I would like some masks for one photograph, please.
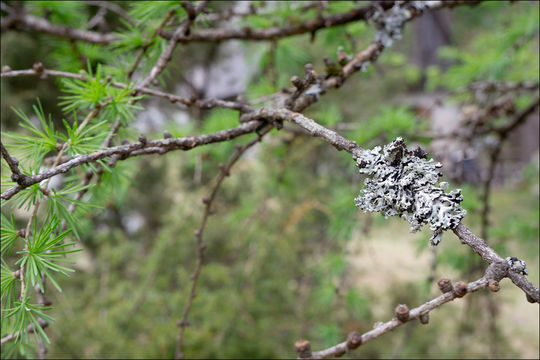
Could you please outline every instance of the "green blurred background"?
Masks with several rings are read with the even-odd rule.
[[[389,321],[398,302],[414,307],[439,294],[435,281],[442,277],[471,282],[481,276],[485,264],[451,233],[445,234],[435,253],[429,248],[429,230],[412,234],[406,221],[358,212],[353,201],[363,181],[349,155],[338,151],[322,141],[285,129],[268,136],[237,163],[219,191],[204,237],[207,249],[183,348],[186,358],[263,358],[294,357],[294,340],[308,338],[315,351],[344,340],[350,331],[368,332],[376,321]],[[193,232],[199,226],[204,209],[201,200],[210,193],[219,172],[218,165],[227,161],[236,145],[250,141],[244,137],[231,142],[119,162],[120,176],[104,178],[104,186],[92,193],[104,208],[80,215],[83,252],[73,255],[76,272],[68,278],[59,278],[63,293],[47,287],[56,321],[46,330],[51,340],[48,358],[165,358],[174,356],[178,321],[188,298],[197,248]],[[486,2],[474,7],[458,7],[433,17],[433,26],[416,20],[406,25],[403,39],[384,52],[375,65],[349,79],[342,88],[330,91],[304,113],[365,147],[382,145],[401,135],[409,145],[419,144],[430,150],[430,118],[416,103],[426,97],[433,99],[478,80],[513,81],[538,81],[538,4],[534,2]],[[449,303],[432,312],[429,325],[411,322],[345,356],[356,358],[539,358],[539,310],[508,280],[504,280],[498,293],[481,292]],[[319,32],[311,43],[309,34],[269,43],[234,42],[244,57],[250,73],[244,85],[246,98],[251,101],[290,85],[290,76],[303,74],[303,66],[309,62],[322,73],[324,55],[334,59],[339,45],[349,54],[367,47],[374,35],[371,25],[355,23]],[[501,173],[493,188],[488,241],[503,257],[515,256],[527,262],[531,282],[539,284],[538,235],[539,204],[538,179],[538,144],[534,150],[519,159],[520,167]],[[39,60],[48,68],[77,72],[81,67],[80,55],[95,64],[115,65],[114,48],[78,43],[76,53],[69,41],[40,34],[9,31],[2,34],[1,63],[15,69],[26,69]],[[150,138],[159,138],[164,128],[176,136],[206,133],[235,126],[239,113],[229,110],[185,111],[162,100],[144,100],[133,129],[119,135],[134,141],[141,130]],[[27,78],[2,79],[2,131],[19,131],[12,106],[29,113],[37,97],[59,125],[63,115],[58,104],[58,81]],[[213,69],[229,56],[224,45],[192,43],[177,49],[162,83],[171,92],[186,90],[177,86],[186,78],[197,86],[196,71]],[[83,2],[35,2],[23,2],[30,14],[47,15],[51,21],[81,27],[97,10]],[[446,173],[453,187],[462,187],[467,215],[463,223],[480,232],[481,186]],[[244,18],[249,26],[264,27],[314,16],[314,11],[298,12],[291,3],[275,2],[272,16]],[[330,2],[328,12],[341,12],[359,6],[353,2]],[[137,3],[116,2],[137,19],[144,17]],[[455,96],[444,100],[454,107],[466,100]],[[511,48],[518,39],[532,34],[519,49]],[[231,2],[210,3],[210,8],[233,6]],[[116,31],[123,31],[117,19],[109,18]],[[24,214],[16,214],[16,221],[24,224]],[[429,29],[441,39],[427,38]],[[163,14],[156,11],[154,22]],[[9,343],[1,351],[11,351]]]

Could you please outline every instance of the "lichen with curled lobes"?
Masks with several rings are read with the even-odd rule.
[[[355,200],[355,205],[366,212],[379,212],[386,217],[398,215],[407,220],[411,226],[411,231],[418,231],[423,224],[429,223],[432,234],[429,242],[433,245],[437,245],[440,241],[443,230],[455,228],[467,212],[458,205],[463,199],[460,189],[453,190],[449,193],[444,192],[449,184],[442,182],[436,186],[441,174],[438,170],[442,165],[426,158],[426,153],[419,148],[412,151],[408,151],[402,138],[398,137],[392,143],[385,145],[381,153],[381,147],[363,151],[357,159],[357,163],[360,173],[369,175],[365,182],[360,194]]]

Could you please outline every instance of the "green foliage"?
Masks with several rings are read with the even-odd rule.
[[[13,271],[9,268],[2,258],[1,269],[1,274],[0,272],[1,277],[0,284],[1,294],[2,308],[11,308],[13,300],[15,297],[15,287],[18,283]]]
[[[94,75],[90,66],[88,66],[88,72],[86,73],[87,81],[83,81],[76,79],[63,79],[64,92],[70,95],[60,97],[65,100],[59,104],[63,107],[64,112],[69,112],[91,110],[97,107],[105,107],[103,117],[111,121],[118,116],[125,123],[134,119],[133,111],[141,108],[140,106],[131,104],[134,101],[140,100],[142,96],[132,97],[133,84],[123,89],[119,89],[112,86],[110,78],[105,78],[105,73],[103,67],[98,64],[97,69]]]
[[[440,86],[453,90],[463,87],[472,82],[481,80],[502,81],[525,81],[532,78],[538,78],[540,65],[538,56],[530,56],[531,51],[537,51],[537,43],[532,41],[539,31],[539,19],[538,4],[524,4],[516,11],[502,11],[494,16],[498,22],[505,21],[507,25],[503,28],[498,28],[493,31],[482,32],[473,38],[469,49],[454,47],[446,47],[440,50],[439,55],[445,59],[451,60],[455,63],[441,76],[437,76],[434,69],[431,69],[428,75],[428,88],[433,89]]]
[[[13,215],[11,217],[11,221],[6,218],[3,214],[0,214],[1,218],[1,229],[0,233],[1,237],[1,253],[9,255],[11,253],[14,243],[18,236],[18,230],[15,226],[15,221]]]
[[[21,110],[12,109],[23,122],[18,124],[23,128],[29,131],[33,135],[25,135],[17,133],[6,133],[5,136],[14,140],[14,148],[23,160],[32,159],[37,159],[38,162],[49,152],[56,149],[57,139],[57,131],[56,133],[50,114],[47,120],[40,102],[38,101],[38,106],[33,106],[34,112],[40,123],[41,129],[32,122]]]
[[[30,1],[24,5],[29,7],[28,11],[36,16],[43,17],[46,13],[50,21],[55,24],[60,24],[81,29],[88,21],[87,8],[84,3],[76,1],[69,1],[65,3],[60,3],[57,1]]]
[[[179,5],[177,1],[138,1],[130,4],[129,15],[139,23],[144,24],[150,28],[154,28],[158,26],[161,19],[163,19],[169,11],[173,11],[174,15],[179,17],[181,21],[185,16],[185,10]]]
[[[30,303],[28,298],[26,298],[21,301],[16,301],[13,308],[6,310],[7,314],[5,315],[7,319],[11,320],[12,324],[11,329],[16,335],[16,341],[20,340],[21,341],[27,342],[27,332],[26,330],[29,323],[36,329],[37,333],[42,340],[50,344],[50,341],[45,332],[40,325],[38,321],[38,317],[48,322],[54,322],[53,318],[42,312],[45,310],[50,310],[50,307],[42,307],[42,306]]]
[[[8,201],[3,201],[3,205],[5,205],[9,202],[13,204],[12,206],[29,211],[30,207],[38,202],[45,200],[46,198],[40,188],[40,184],[38,183],[30,186],[21,191],[14,196]]]
[[[378,114],[371,119],[368,123],[357,132],[357,141],[362,144],[370,144],[375,138],[378,143],[387,143],[398,136],[401,136],[405,139],[407,139],[407,134],[412,134],[417,126],[417,121],[414,113],[405,106],[395,107],[396,108],[386,107],[381,107]]]
[[[32,285],[36,285],[36,279],[40,281],[41,288],[43,288],[42,275],[46,275],[56,288],[60,291],[62,290],[52,275],[49,270],[62,273],[68,277],[68,272],[73,272],[74,270],[58,264],[58,262],[71,262],[64,259],[64,255],[75,252],[80,251],[80,249],[72,250],[66,250],[64,249],[74,243],[67,244],[63,243],[64,238],[71,232],[71,228],[57,235],[56,233],[60,223],[60,219],[56,219],[52,216],[45,221],[42,227],[38,229],[37,219],[34,220],[33,227],[33,235],[32,240],[28,239],[26,249],[18,252],[24,255],[15,263],[22,267],[25,266],[26,271],[25,278],[31,280]]]
[[[75,113],[74,115],[75,119],[71,127],[65,119],[63,121],[67,134],[60,134],[60,139],[64,142],[69,142],[69,146],[66,150],[67,154],[72,155],[90,153],[99,149],[103,140],[107,137],[108,131],[107,121],[102,121],[96,124],[94,124],[88,127],[83,127],[79,128],[79,124]]]
[[[2,358],[37,357],[36,344],[49,341],[38,321],[56,322],[49,333],[51,357],[87,357],[160,358],[173,356],[178,322],[189,297],[197,251],[193,231],[200,227],[205,205],[200,202],[213,191],[219,163],[228,163],[236,144],[246,144],[255,134],[239,139],[160,156],[144,156],[117,161],[114,167],[108,166],[110,158],[76,168],[54,179],[30,186],[2,204],[1,245],[2,336],[17,333],[17,340],[2,346]],[[413,260],[390,254],[404,245],[394,242],[383,258],[376,258],[371,249],[387,242],[375,232],[390,226],[382,217],[371,219],[354,210],[353,197],[362,180],[348,153],[332,151],[325,142],[284,130],[270,134],[237,162],[216,195],[204,232],[205,255],[184,341],[185,357],[264,358],[291,357],[294,339],[308,338],[316,350],[343,341],[351,330],[370,331],[375,321],[386,320],[398,301],[415,307],[439,290],[422,275],[413,281],[394,280],[392,271],[413,261],[415,273],[430,266],[425,263],[427,237],[419,237],[420,248]],[[97,151],[118,119],[123,125],[111,142],[135,141],[140,129],[130,125],[146,104],[141,96],[133,96],[137,80],[146,77],[169,41],[154,32],[169,12],[173,14],[162,30],[172,33],[187,15],[178,1],[116,2],[127,10],[133,25],[113,14],[110,30],[119,40],[107,45],[73,42],[49,35],[8,32],[1,37],[16,45],[21,68],[41,60],[46,68],[82,73],[86,80],[67,79],[57,80],[61,93],[51,91],[49,104],[36,89],[37,78],[31,77],[32,89],[15,100],[21,133],[2,131],[3,144],[20,160],[20,170],[29,175],[43,171],[60,153],[72,157]],[[537,4],[480,4],[482,11],[456,9],[455,31],[465,28],[467,35],[455,37],[455,47],[442,50],[440,54],[453,63],[447,71],[435,67],[427,69],[428,89],[457,88],[476,80],[528,80],[538,77],[538,57],[530,54],[536,48]],[[340,90],[331,89],[305,114],[366,148],[388,142],[397,136],[416,139],[428,125],[399,101],[421,77],[421,71],[404,52],[393,48],[382,53],[376,65],[346,81]],[[337,27],[319,29],[313,36],[306,34],[271,42],[240,43],[259,63],[254,76],[249,78],[245,95],[252,106],[270,106],[272,99],[253,104],[254,99],[291,87],[290,76],[303,74],[305,63],[312,63],[318,74],[324,73],[323,56],[335,61],[338,46],[351,56],[373,41],[373,24],[356,22]],[[531,196],[539,168],[527,168],[528,183],[494,192],[490,244],[503,255],[538,252],[538,195]],[[455,315],[455,308],[434,310],[430,327],[409,327],[365,345],[350,357],[385,358],[405,343],[401,357],[423,356],[427,358],[457,356],[452,341],[440,343],[440,338],[456,339],[458,330],[445,320]],[[262,14],[238,18],[234,28],[292,26],[316,17],[317,9],[301,10],[310,3],[253,3]],[[176,137],[210,133],[238,126],[238,111],[197,109],[186,123],[169,118],[164,126]],[[25,9],[56,24],[82,28],[98,8],[79,2],[24,2]],[[214,66],[206,51],[217,44],[179,44],[161,80],[169,76],[168,92],[174,93],[177,79],[187,77],[195,64]],[[438,253],[436,275],[449,276],[473,265],[485,265],[448,233]],[[479,189],[462,184],[467,225],[478,227]],[[55,287],[46,291],[55,308],[36,305],[32,285],[41,284],[44,275]],[[367,5],[333,0],[321,15],[343,13]],[[14,185],[7,165],[2,161],[2,192]],[[2,93],[23,93],[16,84],[2,78]],[[203,12],[190,31],[212,26]],[[234,4],[210,2],[207,7],[209,14]],[[375,259],[378,268],[357,271],[365,259]],[[30,219],[32,227],[27,240],[17,235]],[[523,96],[516,100],[519,110],[528,105],[531,97]],[[26,286],[21,300],[19,271],[24,270]],[[27,99],[41,98],[29,116]],[[78,185],[89,171],[95,175],[89,185]],[[502,356],[512,355],[511,344],[501,341],[505,347]],[[139,55],[141,64],[127,77]],[[37,327],[36,337],[27,331],[29,325]],[[170,111],[161,99],[157,110]],[[533,269],[537,257],[525,259]],[[395,242],[401,230],[390,232]],[[96,118],[87,116],[99,108]],[[130,84],[120,89],[115,83]],[[481,326],[471,338],[483,331]]]
[[[325,126],[329,127],[333,127],[342,120],[342,116],[341,112],[339,108],[336,104],[331,104],[318,112],[317,117],[318,122]]]
[[[77,193],[91,187],[91,185],[84,185],[79,184],[69,187],[67,186],[62,189],[57,191],[51,188],[51,192],[48,196],[47,209],[49,214],[55,214],[66,222],[73,231],[75,236],[80,239],[78,228],[78,222],[69,210],[67,204],[74,204],[81,210],[86,210],[90,207],[97,208],[101,206],[86,202],[75,200],[67,196],[69,195]]]

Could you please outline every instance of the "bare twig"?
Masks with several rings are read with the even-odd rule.
[[[181,3],[186,10],[188,16],[177,29],[173,34],[165,49],[159,58],[147,77],[140,82],[139,87],[146,87],[162,72],[166,65],[170,60],[179,38],[185,36],[189,31],[191,25],[197,16],[206,5],[207,1],[200,1],[194,8],[190,3],[186,2]]]
[[[9,154],[7,150],[4,146],[2,142],[0,140],[0,144],[1,152],[2,156],[10,168],[10,169],[12,173],[12,177],[11,175],[12,180],[18,183],[20,181],[24,182],[24,178],[26,177],[20,170],[18,166],[19,165],[19,161],[14,157],[10,155]]]
[[[227,108],[247,112],[253,110],[251,107],[245,104],[231,101],[227,101],[215,98],[203,99],[189,99],[161,91],[139,86],[136,90],[137,92],[163,98],[173,103],[179,103],[188,106],[193,106],[205,109],[209,109],[217,107]],[[0,74],[0,78],[16,77],[23,76],[36,76],[40,77],[45,76],[61,77],[75,79],[86,82],[90,80],[85,76],[80,74],[54,70],[44,69],[43,67],[42,71],[36,71],[35,69],[15,70],[5,71]],[[110,85],[114,87],[124,89],[130,86],[123,83],[115,82],[111,82]]]
[[[242,124],[234,128],[219,131],[213,133],[196,136],[191,136],[180,138],[170,138],[159,140],[149,140],[145,142],[135,142],[130,144],[113,147],[87,154],[74,156],[71,160],[38,174],[26,177],[24,183],[15,186],[2,193],[0,197],[7,200],[25,188],[41,181],[66,172],[73,168],[87,163],[91,163],[115,155],[120,155],[119,160],[124,160],[131,157],[136,156],[152,154],[163,154],[170,151],[177,150],[187,151],[199,146],[217,142],[228,141],[239,136],[254,132],[260,125],[259,120]]]
[[[65,38],[98,44],[107,44],[116,40],[117,40],[116,35],[82,30],[60,25],[55,25],[44,19],[27,14],[15,12],[9,15],[9,19],[2,19],[2,32],[11,29],[26,31],[34,31],[47,34],[54,35]]]
[[[182,345],[185,328],[189,325],[188,317],[191,307],[196,296],[196,289],[197,283],[204,257],[204,251],[206,246],[203,242],[203,233],[209,217],[213,211],[211,208],[222,182],[230,175],[230,171],[232,167],[247,150],[262,140],[262,137],[271,130],[274,126],[267,126],[256,137],[244,146],[239,146],[226,165],[221,164],[220,168],[221,170],[217,180],[209,196],[203,199],[205,206],[205,211],[199,227],[194,234],[197,241],[197,258],[195,270],[191,276],[192,284],[189,296],[183,312],[182,319],[177,323],[180,329],[177,339],[176,354],[176,359],[181,359],[184,355],[181,349]]]
[[[170,10],[167,14],[165,18],[158,27],[153,33],[152,35],[146,42],[143,46],[141,51],[137,57],[131,68],[127,71],[128,79],[131,79],[131,77],[138,66],[144,55],[150,46],[160,30],[162,29],[174,14],[175,12],[174,10]]]
[[[463,296],[468,293],[474,292],[489,286],[490,281],[500,281],[506,270],[504,266],[506,262],[490,265],[483,277],[473,282],[466,284],[459,282],[455,285],[454,289],[446,292],[438,297],[404,313],[397,313],[396,317],[384,323],[380,324],[375,328],[363,334],[356,332],[350,333],[347,340],[326,349],[309,353],[303,356],[299,352],[299,358],[304,358],[321,359],[333,357],[339,357],[354,349],[391,331],[409,321],[419,318],[424,315],[446,303]]]
[[[86,4],[94,6],[97,6],[101,8],[106,9],[118,15],[119,15],[131,25],[135,25],[134,21],[131,18],[127,12],[121,7],[113,2],[107,1],[87,0],[89,1],[85,1]]]

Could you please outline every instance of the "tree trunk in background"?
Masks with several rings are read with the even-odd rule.
[[[425,68],[431,65],[437,65],[445,68],[449,63],[438,58],[437,53],[440,47],[450,45],[451,43],[451,12],[445,10],[441,10],[443,11],[427,13],[414,22],[414,61],[422,70],[422,77],[418,85],[422,89],[426,80],[424,72]]]

